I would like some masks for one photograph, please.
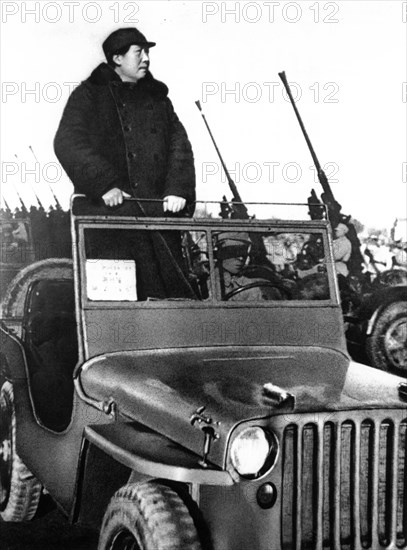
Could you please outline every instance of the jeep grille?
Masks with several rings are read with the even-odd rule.
[[[304,421],[288,424],[283,433],[283,464],[281,524],[282,549],[373,549],[385,547],[405,548],[407,544],[407,463],[406,450],[407,418],[397,418],[401,411],[375,411],[371,418],[358,417],[358,413],[352,412],[352,421],[349,413],[333,413],[329,421],[312,421],[306,416]]]

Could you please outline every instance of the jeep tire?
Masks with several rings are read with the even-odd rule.
[[[384,308],[379,314],[375,322],[371,335],[367,338],[366,347],[367,353],[372,366],[398,375],[407,376],[407,303],[400,301],[392,303]]]
[[[41,485],[20,459],[16,451],[16,418],[14,404],[13,388],[10,382],[4,381],[0,391],[0,518],[4,521],[22,522],[32,519],[36,512],[39,503],[41,492]]]
[[[167,486],[152,482],[140,484],[128,484],[118,490],[112,498],[106,510],[103,521],[99,541],[98,550],[195,550],[201,550],[201,546],[193,520],[186,506],[177,493]]]

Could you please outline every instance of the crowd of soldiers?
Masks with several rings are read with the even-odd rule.
[[[0,208],[0,238],[2,251],[1,258],[1,263],[26,265],[35,261],[51,258],[70,258],[72,254],[71,247],[70,224],[69,212],[63,210],[59,202],[56,206],[52,206],[46,211],[43,206],[31,206],[29,210],[24,206],[17,208],[13,211],[9,208]],[[363,270],[374,277],[383,271],[395,268],[407,269],[407,244],[401,240],[388,242],[383,235],[371,235],[363,239],[361,250],[364,261]],[[289,263],[288,258],[294,257],[292,249],[297,247],[298,243],[287,235],[287,239],[283,239],[278,246],[273,246],[273,262],[280,271],[284,266],[279,266],[278,255],[280,254],[283,264]]]
[[[29,210],[24,206],[13,211],[9,208],[0,208],[1,254],[1,264],[13,264],[26,265],[35,261],[51,258],[70,258],[72,254],[71,249],[70,223],[69,212],[63,210],[60,204],[55,207],[51,206],[47,211],[41,206],[31,206]]]
[[[389,240],[382,234],[373,234],[363,240],[362,251],[364,256],[366,271],[375,276],[383,272],[393,268],[402,269],[407,269],[407,242],[403,242],[403,239],[393,240]]]
[[[396,240],[387,239],[383,234],[377,235],[373,234],[361,239],[361,250],[363,262],[362,269],[362,273],[370,274],[372,280],[379,274],[385,271],[393,269],[402,269],[407,270],[407,242],[402,239]],[[304,242],[304,236],[296,234],[281,234],[276,238],[269,238],[267,249],[271,251],[268,256],[278,272],[284,272],[298,260],[299,251],[303,248]],[[334,248],[334,255],[337,272],[340,273],[337,264],[341,261],[341,257],[335,258],[335,245]],[[334,234],[334,244],[338,242],[338,234]]]

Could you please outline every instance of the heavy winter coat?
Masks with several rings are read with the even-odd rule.
[[[107,64],[101,64],[92,72],[91,76],[73,91],[66,106],[54,141],[55,153],[74,185],[76,192],[85,194],[94,199],[99,199],[108,191],[116,187],[138,198],[160,199],[169,194],[185,198],[189,204],[195,200],[195,174],[192,149],[185,130],[178,118],[168,97],[168,89],[166,85],[154,79],[150,73],[137,83],[123,82],[114,70]]]

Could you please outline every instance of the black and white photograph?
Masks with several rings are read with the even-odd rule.
[[[111,0],[3,0],[0,5],[0,137],[0,546],[1,550],[394,550],[407,548],[407,1],[397,0],[299,0],[295,1]]]

